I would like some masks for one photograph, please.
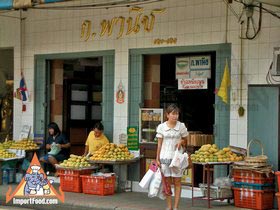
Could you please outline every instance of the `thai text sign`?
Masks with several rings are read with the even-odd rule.
[[[145,32],[149,32],[153,31],[156,19],[156,15],[163,13],[166,9],[155,9],[151,11],[149,15],[144,15],[143,13],[144,9],[139,7],[135,7],[130,9],[129,14],[135,14],[134,16],[126,18],[122,16],[117,17],[113,17],[113,18],[109,20],[103,19],[100,23],[100,31],[93,31],[94,27],[92,25],[92,21],[88,20],[84,20],[81,26],[81,31],[80,38],[85,41],[91,40],[93,41],[97,36],[102,37],[106,35],[111,36],[115,30],[114,30],[117,26],[117,39],[121,38],[124,35],[137,34],[142,28]]]
[[[178,89],[207,89],[207,78],[194,78],[192,79],[178,79]]]
[[[138,131],[138,127],[136,126],[129,126],[127,129],[127,146],[129,150],[139,150],[139,146]]]
[[[211,56],[193,56],[191,57],[177,57],[176,60],[176,79],[198,78],[211,78]]]

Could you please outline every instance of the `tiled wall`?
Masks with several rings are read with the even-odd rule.
[[[240,78],[239,74],[240,66],[240,25],[236,16],[229,10],[228,29],[226,33],[226,6],[223,0],[168,0],[158,3],[145,4],[143,14],[150,15],[151,9],[166,8],[164,13],[156,15],[154,30],[148,34],[142,29],[136,34],[125,35],[117,40],[118,30],[114,30],[111,36],[97,37],[93,40],[84,41],[80,39],[81,22],[87,19],[92,21],[93,28],[98,34],[100,20],[122,16],[126,18],[136,16],[129,12],[129,8],[94,9],[78,10],[29,10],[22,15],[27,17],[25,23],[23,65],[28,88],[30,89],[31,99],[27,106],[27,112],[21,113],[20,104],[15,102],[15,118],[14,131],[16,137],[23,123],[33,123],[34,98],[33,90],[34,68],[34,54],[42,54],[106,50],[115,49],[115,92],[120,81],[122,82],[127,94],[128,81],[129,49],[168,46],[185,46],[224,43],[226,40],[232,44],[231,71],[232,88],[231,99],[230,141],[232,145],[247,146],[247,84],[266,84],[265,78],[272,59],[273,47],[280,45],[280,20],[267,13],[263,13],[263,23],[259,36],[253,40],[244,40],[243,53],[243,69],[244,75],[243,80],[242,97],[245,108],[245,117],[239,117],[237,111],[240,100]],[[15,47],[15,86],[17,86],[20,76],[19,19],[0,16],[0,47]],[[127,124],[127,97],[124,104],[115,103],[114,112],[114,139],[118,139],[119,134],[125,132]],[[166,39],[170,37],[177,38],[177,44],[163,44],[159,46],[152,43],[157,38]],[[231,6],[237,14],[241,13],[242,5],[234,2]],[[5,14],[19,16],[19,11]],[[270,10],[279,11],[279,8],[271,7]],[[79,0],[69,4],[80,4]]]

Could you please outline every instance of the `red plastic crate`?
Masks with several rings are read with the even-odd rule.
[[[278,172],[275,172],[275,176],[277,177],[278,189],[279,192],[280,190],[280,171],[276,171]]]
[[[274,177],[266,177],[268,178],[258,177],[244,176],[240,176],[234,175],[233,178],[235,182],[244,182],[248,183],[261,184],[273,184],[274,182]]]
[[[73,175],[67,174],[60,174],[60,184],[62,191],[71,192],[78,192],[78,193],[82,192],[82,181],[80,177],[80,175],[72,174]]]
[[[275,196],[276,194],[278,206],[278,210],[280,210],[280,193],[276,193]]]
[[[102,195],[102,196],[107,195],[112,195],[114,194],[115,184],[115,176],[108,177],[96,176],[92,176],[82,175],[81,177],[82,179],[83,193],[87,194]]]
[[[232,176],[240,176],[244,177],[259,178],[267,178],[274,177],[274,175],[275,174],[271,173],[267,176],[267,174],[265,173],[261,173],[251,170],[237,169],[233,169],[232,172]]]
[[[84,169],[79,170],[71,169],[57,169],[58,174],[60,175],[60,174],[75,175],[80,175],[91,174],[92,170],[93,169],[86,169],[82,170]]]
[[[234,202],[236,207],[246,208],[253,209],[261,210],[268,209],[273,209],[274,190],[256,190],[240,188],[233,188],[234,194]]]

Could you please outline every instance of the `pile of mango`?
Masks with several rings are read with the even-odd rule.
[[[3,159],[13,158],[17,156],[16,155],[15,153],[8,152],[8,151],[4,149],[0,149],[0,158]]]
[[[134,155],[130,153],[126,145],[122,144],[117,145],[113,143],[109,143],[103,146],[90,157],[91,160],[103,160],[114,161],[118,160],[119,161],[133,159],[134,157]]]
[[[242,161],[244,157],[236,154],[231,151],[229,147],[226,147],[222,149],[219,149],[216,144],[207,144],[205,145],[204,145],[198,150],[193,154],[191,154],[191,160],[194,162],[231,162]]]
[[[6,141],[2,143],[0,143],[0,150],[3,149],[9,149],[12,144],[14,141],[10,140]]]
[[[10,147],[10,149],[25,150],[33,150],[38,149],[38,147],[36,143],[33,143],[35,142],[31,139],[25,139],[23,140],[17,141],[13,141]]]
[[[71,154],[69,159],[65,160],[61,163],[58,165],[65,168],[83,168],[90,167],[91,165],[87,160],[87,158],[85,157],[72,154]]]

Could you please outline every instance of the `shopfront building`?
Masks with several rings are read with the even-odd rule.
[[[220,148],[230,145],[246,148],[249,138],[258,137],[254,132],[256,120],[250,114],[250,101],[248,95],[251,85],[257,86],[267,84],[266,76],[273,58],[274,47],[279,47],[280,39],[280,30],[279,19],[267,13],[262,16],[263,25],[258,35],[253,40],[245,39],[241,42],[240,31],[243,27],[242,37],[246,31],[246,27],[241,25],[233,11],[239,14],[244,5],[234,2],[228,5],[223,1],[168,0],[124,7],[92,8],[67,10],[47,9],[29,9],[23,12],[11,11],[9,15],[14,17],[0,16],[1,35],[0,48],[14,48],[14,89],[16,89],[21,78],[20,69],[23,71],[30,97],[26,104],[26,111],[21,111],[22,101],[14,99],[14,138],[18,137],[23,124],[31,125],[31,135],[45,135],[47,123],[53,120],[58,122],[62,128],[67,131],[72,144],[76,146],[76,152],[80,152],[91,124],[101,119],[105,127],[105,133],[113,142],[119,143],[120,134],[127,133],[127,126],[139,126],[139,108],[165,108],[169,102],[178,104],[182,111],[180,119],[188,125],[190,131],[200,131],[214,136],[215,142]],[[211,76],[205,80],[208,81],[207,88],[191,90],[178,88],[176,76],[176,59],[182,57],[197,57],[207,56],[211,62],[210,69]],[[227,60],[230,70],[231,82],[227,105],[215,94],[221,83]],[[275,140],[264,139],[272,132],[265,127],[262,141],[268,143],[265,152],[278,147],[278,131],[270,137]],[[140,180],[140,165],[133,167],[132,180]],[[274,164],[278,166],[278,151],[271,158]],[[244,116],[238,112],[240,106],[245,108]],[[26,18],[20,22],[20,16]],[[264,94],[271,95],[269,90]],[[274,129],[279,129],[276,123]],[[72,5],[83,3],[79,2]]]

